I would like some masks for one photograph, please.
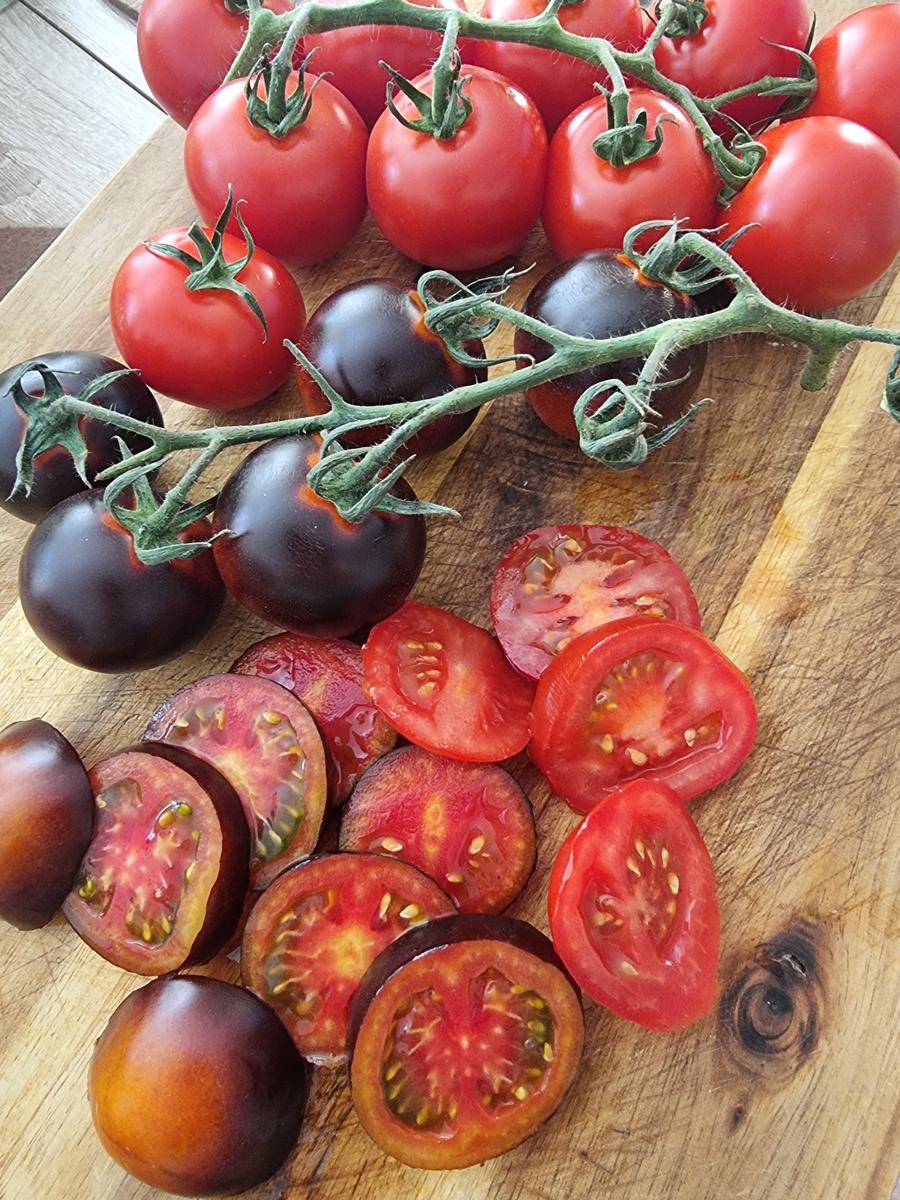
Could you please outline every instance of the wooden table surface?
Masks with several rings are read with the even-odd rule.
[[[560,1113],[525,1146],[492,1163],[446,1175],[410,1171],[388,1160],[359,1130],[341,1074],[318,1072],[308,1121],[289,1166],[255,1195],[328,1200],[884,1200],[900,1197],[900,712],[899,432],[877,408],[889,354],[874,346],[846,356],[826,392],[805,396],[796,385],[799,352],[760,338],[713,347],[703,388],[715,401],[650,464],[624,477],[605,473],[544,429],[517,396],[498,403],[465,442],[416,472],[417,489],[461,510],[461,521],[432,523],[428,560],[416,594],[486,624],[489,577],[506,544],[539,523],[579,520],[629,524],[669,546],[696,585],[707,633],[750,674],[762,714],[758,748],[737,777],[693,806],[717,867],[723,923],[720,1009],[676,1037],[647,1034],[588,1003],[585,1067]],[[8,1200],[146,1200],[158,1194],[129,1178],[102,1153],[91,1126],[84,1085],[91,1046],[119,1000],[141,982],[95,957],[60,920],[33,934],[0,931],[0,1195]],[[179,170],[180,131],[166,123],[0,305],[4,358],[11,362],[64,345],[112,351],[105,304],[114,269],[136,241],[192,215]],[[13,598],[16,553],[26,530],[3,517],[0,575],[8,600],[0,609],[0,723],[40,715],[60,726],[91,763],[140,735],[148,714],[169,690],[198,675],[222,669],[266,628],[231,602],[202,645],[170,666],[133,676],[98,677],[57,661],[33,636]],[[511,767],[534,800],[540,847],[538,869],[514,912],[545,928],[546,880],[554,853],[575,819],[523,760]],[[367,226],[337,260],[300,275],[310,309],[338,285],[371,274],[415,274]],[[894,326],[900,321],[900,283],[886,278],[844,310],[846,316]],[[71,5],[29,2],[11,10],[23,28],[55,11],[60,24]],[[544,269],[551,260],[537,232],[519,257]],[[844,0],[826,0],[818,12],[823,28],[852,6]],[[170,402],[167,420],[182,424],[203,419]],[[27,166],[34,149],[23,130],[16,161]],[[124,81],[120,92],[142,112],[143,98]],[[273,406],[286,413],[294,401],[288,387]],[[62,64],[70,38],[55,34]],[[209,969],[234,980],[232,963]],[[0,11],[0,39],[13,29]]]

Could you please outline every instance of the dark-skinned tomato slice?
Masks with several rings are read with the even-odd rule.
[[[380,955],[363,979],[352,1004],[350,1032],[352,1098],[362,1125],[380,1147],[407,1165],[429,1169],[461,1168],[493,1157],[523,1142],[557,1109],[575,1077],[582,1051],[584,1032],[580,997],[548,939],[527,923],[503,917],[470,914],[436,920],[405,935]]]
[[[519,753],[529,741],[528,719],[533,687],[508,665],[498,642],[486,631],[445,610],[416,602],[410,602],[373,628],[363,651],[366,692],[402,736],[419,746],[456,759],[473,762],[497,762]]]
[[[216,768],[228,780],[241,799],[251,833],[251,883],[260,890],[284,867],[310,854],[317,842],[325,809],[327,789],[324,750],[313,719],[303,705],[285,689],[269,680],[237,675],[217,675],[197,680],[165,699],[150,719],[144,737],[187,749]]]
[[[536,680],[557,654],[581,634],[615,620],[641,614],[675,620],[698,629],[701,615],[691,586],[681,567],[657,542],[622,527],[583,524],[543,526],[522,536],[509,548],[496,571],[491,594],[491,609],[495,632],[512,666]]]
[[[534,822],[530,804],[518,784],[499,765],[456,762],[414,746],[399,749],[372,767],[358,784],[341,820],[340,849],[388,854],[418,867],[444,888],[462,912],[499,912],[506,908],[522,890],[535,867],[536,853]]]
[[[621,1016],[659,1032],[681,1029],[708,1012],[715,1001],[720,921],[712,863],[702,837],[677,794],[661,783],[642,779],[608,795],[567,838],[555,861],[549,884],[549,918],[554,945],[572,975],[588,995]]]
[[[322,1065],[335,1065],[345,1060],[349,1005],[361,979],[378,954],[413,926],[454,911],[452,901],[430,878],[408,864],[372,854],[334,854],[312,859],[285,872],[266,890],[251,914],[242,941],[241,969],[244,983],[277,1012],[303,1056]]]
[[[284,633],[264,639],[250,647],[232,666],[231,671],[270,679],[293,693],[311,713],[320,732],[326,753],[329,800],[336,805],[344,803],[364,771],[396,746],[397,734],[378,710],[366,697],[363,686],[362,649],[354,643],[338,639],[325,639],[302,634]]]
[[[557,794],[578,811],[587,812],[609,791],[634,777],[665,781],[685,802],[731,776],[749,754],[756,735],[757,711],[747,678],[712,642],[688,626],[647,617],[633,617],[581,635],[556,657],[540,678],[534,704],[532,756]]]
[[[145,742],[100,762],[89,774],[96,804],[96,830],[62,911],[79,936],[100,955],[121,968],[143,975],[160,975],[211,959],[227,942],[237,928],[249,882],[249,835],[239,799],[227,781],[206,763],[179,749]]]

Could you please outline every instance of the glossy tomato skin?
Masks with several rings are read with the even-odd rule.
[[[25,615],[35,633],[55,654],[90,670],[114,673],[145,669],[174,658],[198,642],[216,620],[225,593],[211,552],[150,566],[139,562],[130,535],[105,508],[101,489],[76,494],[51,510],[33,530],[24,548],[19,568],[19,595]],[[180,534],[183,541],[208,540],[211,532],[208,521],[199,521]]]
[[[35,929],[47,924],[60,907],[73,882],[92,835],[94,814],[93,796],[88,776],[75,750],[57,729],[41,720],[34,719],[13,724],[0,731],[0,919],[22,930]]]
[[[648,280],[625,256],[609,251],[593,251],[557,265],[540,280],[527,297],[524,312],[566,333],[600,339],[623,335],[670,320],[696,315],[699,309],[691,298]],[[607,379],[620,379],[626,383],[636,382],[644,362],[638,358],[616,361],[526,389],[525,396],[543,423],[566,439],[579,440],[573,411],[584,390]],[[653,405],[660,417],[648,419],[649,429],[659,429],[686,412],[700,383],[707,357],[706,343],[674,353],[660,376],[660,383],[673,385],[659,388],[653,395]],[[538,363],[551,355],[553,346],[522,329],[515,330],[515,353],[531,355]],[[590,410],[594,411],[605,399],[601,394]]]
[[[730,251],[769,298],[809,313],[829,309],[857,296],[888,269],[900,249],[900,158],[873,132],[837,116],[806,117],[765,132],[759,139],[768,152],[763,165],[725,211],[723,237],[753,224]]]
[[[367,130],[353,106],[328,80],[306,74],[306,91],[315,88],[310,113],[305,122],[282,137],[275,137],[249,121],[243,80],[235,80],[218,89],[202,106],[188,128],[184,149],[186,178],[203,221],[213,226],[227,201],[229,185],[243,202],[241,213],[256,243],[290,267],[308,266],[334,256],[347,243],[359,227],[366,212],[365,169]],[[233,214],[227,230],[236,236],[241,232]],[[288,95],[295,93],[298,81],[294,75],[288,83]]]
[[[119,1006],[95,1045],[90,1067],[88,1089],[95,1130],[108,1153],[129,1173],[153,1187],[182,1196],[230,1195],[259,1184],[273,1173],[290,1153],[300,1129],[308,1093],[308,1069],[278,1019],[263,1003],[243,989],[211,978],[188,976],[157,980],[130,994]]]
[[[465,92],[472,104],[472,113],[453,138],[443,141],[405,127],[386,111],[372,130],[367,157],[367,190],[372,217],[383,233],[399,251],[419,263],[454,271],[486,267],[518,251],[537,219],[543,194],[548,144],[541,116],[524,92],[500,76],[476,66],[465,71],[471,78]],[[400,95],[395,103],[404,116],[414,119],[417,113],[410,99]],[[414,81],[416,87],[430,95],[433,83],[429,72]]]
[[[248,456],[226,483],[220,495],[214,519],[214,531],[230,531],[214,543],[215,558],[227,588],[247,608],[285,630],[322,636],[344,636],[381,619],[400,606],[414,585],[424,560],[426,538],[424,517],[374,512],[355,525],[345,521],[331,504],[318,497],[307,484],[307,473],[319,458],[320,440],[291,437],[265,444]],[[397,494],[408,499],[415,497],[411,488],[401,480]]]
[[[900,3],[884,3],[865,8],[846,17],[823,35],[811,53],[817,72],[817,90],[812,102],[801,116],[838,116],[861,124],[881,137],[900,155],[900,92],[896,87],[896,68],[897,48],[900,43]]]
[[[159,392],[190,404],[214,411],[227,411],[254,404],[271,395],[287,378],[295,359],[283,345],[284,339],[297,340],[305,323],[305,308],[300,290],[290,273],[276,258],[260,247],[237,279],[255,295],[268,323],[268,338],[256,316],[238,295],[225,290],[191,292],[186,289],[187,267],[142,245],[134,249],[119,269],[111,289],[110,312],[113,335],[125,362],[141,371],[144,381]],[[171,245],[195,257],[197,252],[185,229],[168,229],[149,239],[155,243]],[[244,240],[225,234],[223,248],[226,261],[232,264],[246,256]]]
[[[623,1017],[660,1032],[680,1030],[709,1012],[715,1001],[720,922],[713,867],[703,839],[678,796],[663,784],[647,780],[629,784],[606,797],[567,838],[555,861],[549,884],[548,903],[552,943],[574,978],[590,997]]]
[[[26,417],[13,398],[10,389],[21,368],[21,364],[0,374],[0,507],[22,519],[35,523],[62,500],[87,489],[67,451],[59,446],[44,452],[35,465],[35,477],[29,494],[9,498],[16,479],[16,458],[26,431]],[[75,396],[88,384],[105,374],[123,369],[123,364],[104,356],[82,351],[52,352],[38,359],[51,371],[66,395]],[[88,448],[86,473],[92,484],[99,472],[122,458],[115,439],[121,437],[134,454],[150,446],[147,439],[88,416],[80,421],[80,427]],[[145,384],[137,376],[127,376],[113,383],[94,397],[93,403],[161,427],[163,419],[155,399]],[[29,396],[43,397],[44,387],[40,374],[33,372],[23,377],[22,386]]]
[[[544,121],[548,136],[552,135],[566,116],[574,109],[597,94],[595,84],[609,82],[605,72],[592,69],[587,63],[569,56],[516,43],[478,39],[473,41],[464,59],[497,73],[519,86],[535,103]],[[558,19],[566,32],[586,37],[604,37],[623,50],[636,50],[643,41],[641,8],[637,0],[582,0],[559,10]],[[486,0],[480,15],[491,19],[508,21],[538,18],[545,8],[539,0]]]
[[[587,251],[621,249],[626,231],[643,221],[681,219],[690,228],[710,228],[716,224],[716,199],[721,183],[690,119],[676,104],[647,88],[632,87],[628,113],[633,117],[640,110],[647,111],[651,133],[664,120],[662,149],[650,157],[626,167],[616,167],[595,155],[592,142],[609,128],[606,100],[601,95],[577,108],[556,131],[550,146],[541,222],[557,258],[568,259]]]
[[[299,347],[343,399],[351,404],[374,405],[431,398],[484,379],[487,373],[463,366],[452,357],[441,338],[429,331],[424,321],[424,307],[415,290],[396,279],[370,279],[347,285],[326,299],[309,320]],[[440,419],[417,434],[405,445],[408,453],[423,454],[441,451],[458,439],[472,423],[474,411]],[[321,391],[302,365],[297,365],[297,379],[301,411],[311,414],[329,411],[329,405]],[[341,442],[348,446],[364,446],[383,440],[388,431],[385,425],[348,434]],[[472,355],[484,357],[483,344],[479,341],[466,346]]]

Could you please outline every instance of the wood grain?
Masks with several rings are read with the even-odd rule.
[[[681,560],[696,586],[707,629],[750,675],[763,713],[759,746],[741,774],[694,807],[717,867],[723,918],[722,997],[718,1013],[677,1037],[647,1035],[589,1004],[585,1068],[561,1112],[529,1143],[496,1162],[445,1176],[407,1170],[386,1159],[358,1128],[341,1075],[318,1073],[309,1121],[291,1164],[256,1196],[319,1200],[620,1200],[887,1200],[900,1172],[900,807],[900,744],[895,733],[900,690],[898,433],[876,407],[890,354],[874,347],[848,357],[827,391],[808,397],[796,387],[797,351],[754,339],[714,347],[703,388],[714,399],[687,433],[640,471],[621,477],[602,472],[543,429],[518,397],[499,402],[462,445],[416,472],[417,490],[461,509],[461,521],[434,523],[419,595],[486,622],[488,584],[500,552],[516,534],[554,519],[623,522],[663,541]],[[54,1200],[148,1200],[157,1194],[125,1176],[98,1148],[83,1096],[90,1046],[120,998],[141,982],[100,961],[59,921],[31,935],[0,932],[0,1129],[0,1196]],[[10,360],[61,342],[110,351],[105,301],[113,269],[136,241],[191,215],[179,168],[180,133],[166,124],[0,306],[0,325]],[[0,721],[43,715],[61,727],[91,762],[139,735],[149,712],[168,691],[195,676],[226,667],[265,627],[232,604],[202,645],[175,664],[134,677],[96,677],[54,660],[29,631],[16,604],[0,620]],[[536,805],[540,850],[538,869],[515,912],[545,928],[545,882],[556,848],[575,821],[523,760],[512,765]],[[337,260],[300,276],[310,308],[341,283],[373,274],[415,274],[368,226]],[[845,311],[894,326],[900,319],[900,282],[884,281]],[[4,518],[9,539],[0,574],[9,583],[20,529]],[[550,263],[541,236],[535,233],[519,261]],[[183,424],[204,419],[171,402],[167,419]],[[849,6],[835,0],[819,14],[824,27]],[[277,412],[293,405],[289,387],[274,401]],[[224,963],[214,972],[234,980],[237,968]]]
[[[19,0],[22,4],[62,33],[89,55],[104,65],[121,79],[154,103],[152,95],[144,79],[137,53],[135,33],[136,13],[133,7],[113,0],[80,0],[74,4],[69,0]]]

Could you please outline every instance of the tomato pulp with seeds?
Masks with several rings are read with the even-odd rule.
[[[364,648],[365,688],[370,697],[402,736],[422,747],[453,758],[475,762],[497,762],[521,752],[529,741],[528,717],[533,687],[507,664],[497,641],[486,631],[445,610],[411,601],[397,612],[374,627]]]
[[[619,1015],[656,1031],[674,1031],[691,1023],[710,1010],[715,1000],[720,921],[713,869],[704,841],[677,794],[659,782],[641,779],[606,796],[567,839],[556,858],[549,884],[549,918],[554,945],[570,972],[587,994]]]
[[[353,1003],[350,1030],[352,1096],[361,1124],[382,1149],[408,1165],[428,1169],[455,1169],[487,1160],[523,1142],[556,1110],[574,1079],[581,1056],[584,1032],[580,998],[548,939],[527,923],[497,916],[467,915],[436,920],[403,936],[378,958],[362,981]]]
[[[336,1065],[345,1058],[350,1002],[363,975],[381,951],[410,928],[455,911],[451,900],[432,880],[411,865],[372,854],[332,854],[297,865],[283,874],[267,889],[252,912],[243,936],[241,966],[244,983],[278,1013],[302,1055],[322,1065]]]
[[[444,888],[462,912],[500,912],[520,893],[534,869],[536,854],[534,820],[528,800],[513,778],[496,765],[456,762],[413,746],[397,750],[370,769],[358,784],[341,820],[340,843],[341,849],[388,854],[419,867]]]
[[[249,836],[237,794],[217,772],[192,755],[170,747],[144,744],[101,761],[89,774],[96,802],[96,828],[62,912],[80,937],[107,960],[136,974],[159,975],[210,959],[228,942],[238,923],[249,880]]]
[[[310,714],[296,698],[272,681],[245,676],[221,675],[208,677],[187,685],[164,701],[150,719],[144,737],[182,747],[212,765],[229,781],[241,800],[251,834],[251,871],[254,887],[262,888],[285,866],[311,853],[318,839],[326,802],[326,771],[321,739]]]
[[[338,639],[325,639],[299,634],[284,633],[263,640],[250,647],[232,666],[232,672],[260,676],[271,680],[294,694],[312,714],[322,738],[326,755],[329,800],[336,805],[344,803],[364,771],[395,746],[398,735],[364,693],[361,648],[352,642]]]
[[[508,550],[497,569],[490,596],[494,628],[509,661],[522,673],[536,680],[555,657],[579,635],[617,619],[640,614],[675,620],[699,629],[700,612],[689,582],[679,564],[657,543],[625,528],[597,525],[556,525],[537,528],[519,538]]]
[[[751,751],[757,728],[756,706],[746,677],[713,643],[694,630],[671,621],[635,616],[577,637],[550,665],[539,680],[532,716],[533,727],[532,756],[556,792],[578,811],[587,812],[610,790],[634,777],[662,780],[686,801],[732,775]]]

